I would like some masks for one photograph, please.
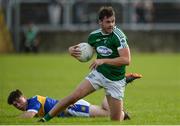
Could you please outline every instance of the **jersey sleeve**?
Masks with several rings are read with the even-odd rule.
[[[32,97],[34,98],[29,99],[27,110],[28,111],[32,111],[38,113],[39,109],[40,109],[41,105],[37,99],[37,97]]]
[[[128,48],[129,47],[127,43],[127,38],[123,37],[122,37],[118,39],[118,51],[119,49]]]
[[[92,47],[93,45],[93,38],[91,34],[88,36],[88,45],[89,43]]]
[[[115,28],[114,33],[115,38],[114,36],[115,41],[114,39],[115,45],[116,45],[118,50],[120,49],[127,48],[128,48],[127,39],[126,35],[119,29],[117,28]]]

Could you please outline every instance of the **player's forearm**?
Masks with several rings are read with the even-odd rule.
[[[104,60],[104,64],[107,64],[116,66],[129,65],[131,61],[129,57],[116,57],[118,58],[108,59],[102,59]]]
[[[33,118],[36,114],[37,113],[29,112],[25,112],[18,117],[23,118]]]
[[[108,64],[116,66],[129,65],[131,61],[131,57],[129,48],[122,48],[124,49],[120,49],[118,50],[119,54],[119,57],[114,58],[110,59],[103,59],[104,61],[103,60],[104,64]]]
[[[92,70],[93,69],[95,69],[99,66],[103,64],[107,64],[116,66],[129,65],[130,63],[130,57],[125,57],[121,56],[123,57],[119,57],[111,59],[97,59],[93,61],[89,68]]]

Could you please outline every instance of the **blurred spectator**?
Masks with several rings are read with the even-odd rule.
[[[39,32],[38,28],[33,24],[35,23],[30,22],[27,24],[27,28],[24,32],[24,40],[23,45],[24,43],[25,52],[32,52],[36,53],[38,52],[39,44],[40,44],[39,37]]]
[[[52,0],[48,8],[49,14],[50,23],[53,25],[55,25],[59,24],[61,16],[62,8],[60,3],[56,0]]]
[[[135,12],[135,19],[134,19],[136,23],[149,23],[153,21],[153,4],[152,0],[144,0],[146,1],[142,0],[138,0],[140,1],[136,0],[138,1],[134,2]]]
[[[154,15],[153,17],[154,13],[154,9],[153,2],[152,0],[146,0],[145,2],[144,0],[145,12],[145,18],[148,23],[152,23],[153,21]]]
[[[75,8],[74,12],[75,18],[74,16],[75,20],[75,23],[89,23],[89,18],[87,13],[88,7],[88,3],[87,5],[86,1],[82,0],[77,0],[74,6]]]
[[[135,4],[135,19],[136,23],[145,23],[146,19],[145,21],[145,10],[143,2],[138,2],[136,3]]]

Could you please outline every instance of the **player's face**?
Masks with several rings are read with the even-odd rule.
[[[18,98],[14,101],[13,102],[13,106],[22,111],[26,111],[27,101],[27,99],[23,96],[22,96]]]
[[[104,17],[104,19],[99,21],[100,27],[101,27],[103,32],[107,34],[112,33],[113,29],[115,25],[115,17],[113,16],[110,17],[106,18],[108,17]]]

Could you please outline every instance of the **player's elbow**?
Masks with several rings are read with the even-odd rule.
[[[131,62],[131,59],[130,58],[126,58],[125,63],[128,67],[129,66]]]

